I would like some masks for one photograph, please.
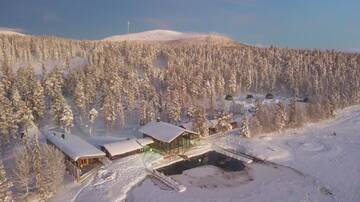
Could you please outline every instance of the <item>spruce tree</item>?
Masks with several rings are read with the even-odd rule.
[[[249,129],[249,127],[248,118],[245,116],[247,115],[243,116],[242,120],[241,121],[240,134],[248,138],[252,137],[251,136]]]
[[[0,201],[5,202],[9,202],[13,201],[12,193],[10,189],[11,189],[12,185],[12,183],[9,179],[7,174],[3,165],[3,163],[0,159]]]
[[[206,113],[204,108],[201,106],[197,106],[195,109],[195,110],[192,115],[192,127],[194,131],[198,133],[202,136],[205,137],[209,135],[209,130],[208,121],[206,117]]]

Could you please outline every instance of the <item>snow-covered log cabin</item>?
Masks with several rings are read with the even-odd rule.
[[[154,142],[151,147],[157,149],[166,154],[180,153],[193,146],[195,140],[199,138],[199,134],[194,132],[190,130],[185,129],[169,123],[158,121],[154,121],[148,123],[140,128],[139,127],[139,132],[141,132],[144,137],[150,137]]]
[[[55,130],[49,130],[47,134],[47,143],[53,145],[65,154],[65,160],[66,168],[69,172],[77,181],[81,182],[96,171],[101,165],[101,159],[105,157],[105,153],[98,149],[81,138],[75,135],[67,134],[63,131]]]
[[[153,139],[146,137],[144,138],[132,139],[111,143],[105,144],[102,146],[102,150],[106,153],[107,157],[112,160],[119,158],[123,158],[124,157],[142,152],[143,152],[145,147],[154,143]]]

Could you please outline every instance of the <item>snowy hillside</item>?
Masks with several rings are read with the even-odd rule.
[[[227,37],[216,34],[212,34],[192,33],[184,33],[175,31],[167,30],[149,30],[151,31],[146,31],[137,33],[133,33],[120,35],[111,36],[103,39],[103,40],[108,41],[123,41],[127,40],[132,41],[146,41],[150,42],[159,41],[172,41],[187,40],[191,40],[195,39],[198,40],[207,39],[216,40],[227,41],[231,41],[231,39],[227,38]]]
[[[17,32],[9,30],[1,30],[0,28],[0,34],[9,35],[13,35],[24,36],[26,35],[18,32]]]
[[[20,29],[16,29],[3,27],[0,27],[0,34],[9,35],[25,36],[25,34],[20,33],[21,31]]]

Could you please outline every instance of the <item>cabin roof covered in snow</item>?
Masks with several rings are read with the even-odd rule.
[[[103,146],[110,155],[113,156],[121,155],[126,153],[141,149],[142,147],[147,145],[153,143],[153,140],[150,138],[142,138],[138,139],[133,139],[122,141],[111,143],[103,145]]]
[[[50,130],[47,134],[46,136],[48,141],[49,141],[73,160],[76,161],[81,158],[86,157],[90,158],[91,157],[104,157],[105,153],[95,147],[86,141],[76,135],[66,134],[65,133],[52,130]],[[65,134],[63,139],[62,134]]]
[[[171,142],[179,136],[186,132],[187,133],[197,134],[195,132],[173,125],[169,123],[163,122],[157,122],[153,121],[148,123],[140,128],[139,131],[140,132],[160,141],[169,143]]]

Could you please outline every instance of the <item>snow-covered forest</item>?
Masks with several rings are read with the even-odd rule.
[[[335,110],[360,103],[360,54],[325,50],[302,50],[273,47],[262,48],[235,43],[217,43],[185,41],[168,43],[89,41],[71,40],[53,37],[0,35],[0,79],[0,130],[1,152],[6,152],[10,145],[16,145],[12,164],[14,168],[14,173],[5,173],[0,161],[0,200],[11,200],[9,194],[12,183],[21,195],[12,197],[26,197],[29,193],[39,194],[44,200],[54,192],[64,176],[64,167],[62,154],[51,147],[38,142],[38,137],[29,135],[32,128],[41,128],[44,119],[49,119],[69,133],[74,123],[92,126],[96,122],[102,122],[109,132],[125,126],[127,117],[134,115],[140,125],[159,118],[168,122],[177,124],[190,119],[195,123],[195,130],[206,137],[206,119],[219,119],[219,127],[227,127],[228,114],[238,113],[239,105],[225,111],[224,97],[228,95],[235,96],[251,94],[272,94],[288,98],[288,102],[280,102],[275,105],[264,105],[260,100],[256,102],[256,109],[252,116],[246,117],[241,121],[241,133],[247,137],[301,126],[306,122],[314,122],[334,116]],[[47,165],[46,172],[40,172],[41,165]],[[50,159],[59,159],[56,163]]]

